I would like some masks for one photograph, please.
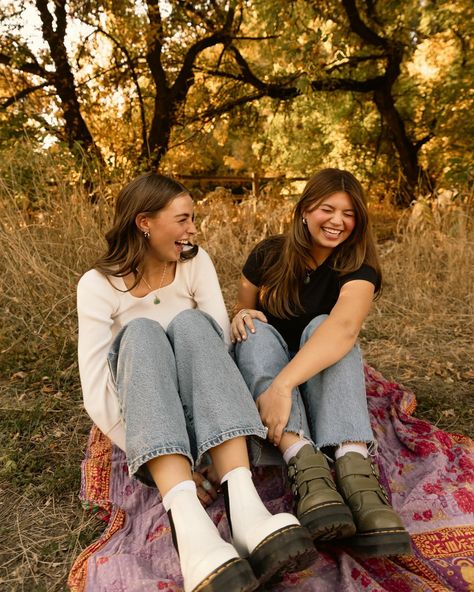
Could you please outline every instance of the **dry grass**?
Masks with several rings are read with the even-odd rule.
[[[71,492],[69,496],[59,501],[52,495],[42,500],[40,505],[36,499],[23,494],[14,488],[2,490],[2,503],[0,515],[3,524],[9,524],[8,532],[2,528],[0,543],[0,562],[2,566],[0,573],[1,590],[11,590],[29,592],[48,592],[52,590],[64,590],[65,582],[65,571],[85,545],[89,544],[100,532],[98,521],[94,516],[86,514],[78,505],[76,492]]]
[[[110,218],[110,200],[121,180],[101,184],[99,203],[91,204],[77,179],[71,179],[71,171],[40,155],[30,157],[28,178],[15,174],[14,162],[1,164],[8,173],[0,191],[0,352],[0,431],[2,446],[0,453],[0,584],[3,590],[64,591],[66,574],[75,556],[94,538],[100,526],[82,511],[77,500],[80,464],[90,423],[80,406],[81,399],[75,359],[75,284],[102,248],[102,234]],[[395,211],[387,206],[373,206],[375,225],[380,241],[386,284],[384,294],[374,307],[360,338],[368,361],[387,376],[415,390],[419,401],[419,414],[446,429],[473,434],[473,308],[474,256],[472,212],[468,203],[453,210],[436,214],[411,231]],[[215,261],[227,304],[231,306],[244,257],[257,240],[286,228],[292,199],[270,194],[263,200],[246,199],[237,205],[223,191],[215,191],[196,207],[201,242]]]
[[[402,383],[416,393],[418,401],[418,414],[448,430],[473,435],[474,415],[474,270],[472,264],[474,257],[474,244],[472,238],[472,219],[468,215],[468,206],[453,212],[447,212],[439,221],[422,230],[406,230],[396,240],[383,244],[381,248],[386,284],[383,296],[375,305],[363,331],[362,342],[367,361],[376,367],[388,378]]]

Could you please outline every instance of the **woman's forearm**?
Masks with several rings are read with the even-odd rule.
[[[328,317],[314,332],[305,344],[295,356],[280,372],[275,379],[277,383],[291,389],[303,383],[316,374],[337,362],[350,351],[357,341],[358,332],[348,324]]]

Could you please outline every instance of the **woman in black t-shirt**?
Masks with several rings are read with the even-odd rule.
[[[310,179],[297,203],[288,234],[266,239],[253,250],[244,266],[231,330],[237,363],[255,399],[270,442],[280,450],[287,465],[298,518],[310,530],[315,541],[346,537],[353,548],[366,555],[386,555],[410,552],[409,536],[379,482],[376,466],[371,462],[368,448],[374,441],[368,413],[361,355],[356,342],[360,329],[381,286],[381,273],[368,215],[364,192],[358,180],[349,172],[336,169],[323,169]],[[336,480],[334,480],[322,448],[328,453],[334,451]]]

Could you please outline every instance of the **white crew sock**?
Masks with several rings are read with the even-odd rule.
[[[284,513],[273,515],[266,509],[255,487],[250,470],[245,467],[239,467],[228,472],[221,481],[226,498],[226,507],[234,546],[242,557],[249,555],[261,541],[274,532],[282,528],[292,525],[299,525],[299,521],[293,515]]]
[[[349,452],[356,452],[362,455],[366,458],[368,457],[368,449],[366,443],[343,443],[336,448],[335,453],[335,458],[336,460],[343,456]]]
[[[190,491],[196,493],[196,485],[194,481],[190,480],[186,480],[179,483],[173,487],[163,496],[162,501],[166,511],[169,511],[173,498],[177,492],[182,491]]]
[[[283,454],[283,459],[287,465],[291,459],[306,445],[312,443],[308,440],[303,438],[288,447]]]

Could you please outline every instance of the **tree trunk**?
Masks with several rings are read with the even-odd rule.
[[[155,106],[152,120],[149,132],[147,145],[142,147],[142,152],[140,156],[140,163],[154,170],[158,169],[162,158],[168,150],[172,128],[176,121],[168,100],[158,95],[155,99]]]
[[[400,165],[403,176],[399,190],[396,195],[396,204],[402,207],[408,207],[415,196],[418,188],[428,191],[430,188],[425,172],[419,163],[418,156],[418,148],[413,143],[407,135],[404,123],[396,107],[389,85],[384,85],[382,88],[374,92],[374,101],[385,124],[389,132],[399,157]]]
[[[85,121],[82,116],[76,90],[75,82],[69,62],[65,45],[65,41],[67,18],[65,7],[65,0],[56,0],[55,7],[56,26],[53,28],[53,19],[48,7],[48,0],[36,0],[36,5],[41,16],[43,37],[50,49],[50,54],[55,66],[55,72],[52,77],[59,98],[65,121],[64,131],[70,148],[76,153],[79,145],[81,155],[95,156],[102,163],[102,158]]]

